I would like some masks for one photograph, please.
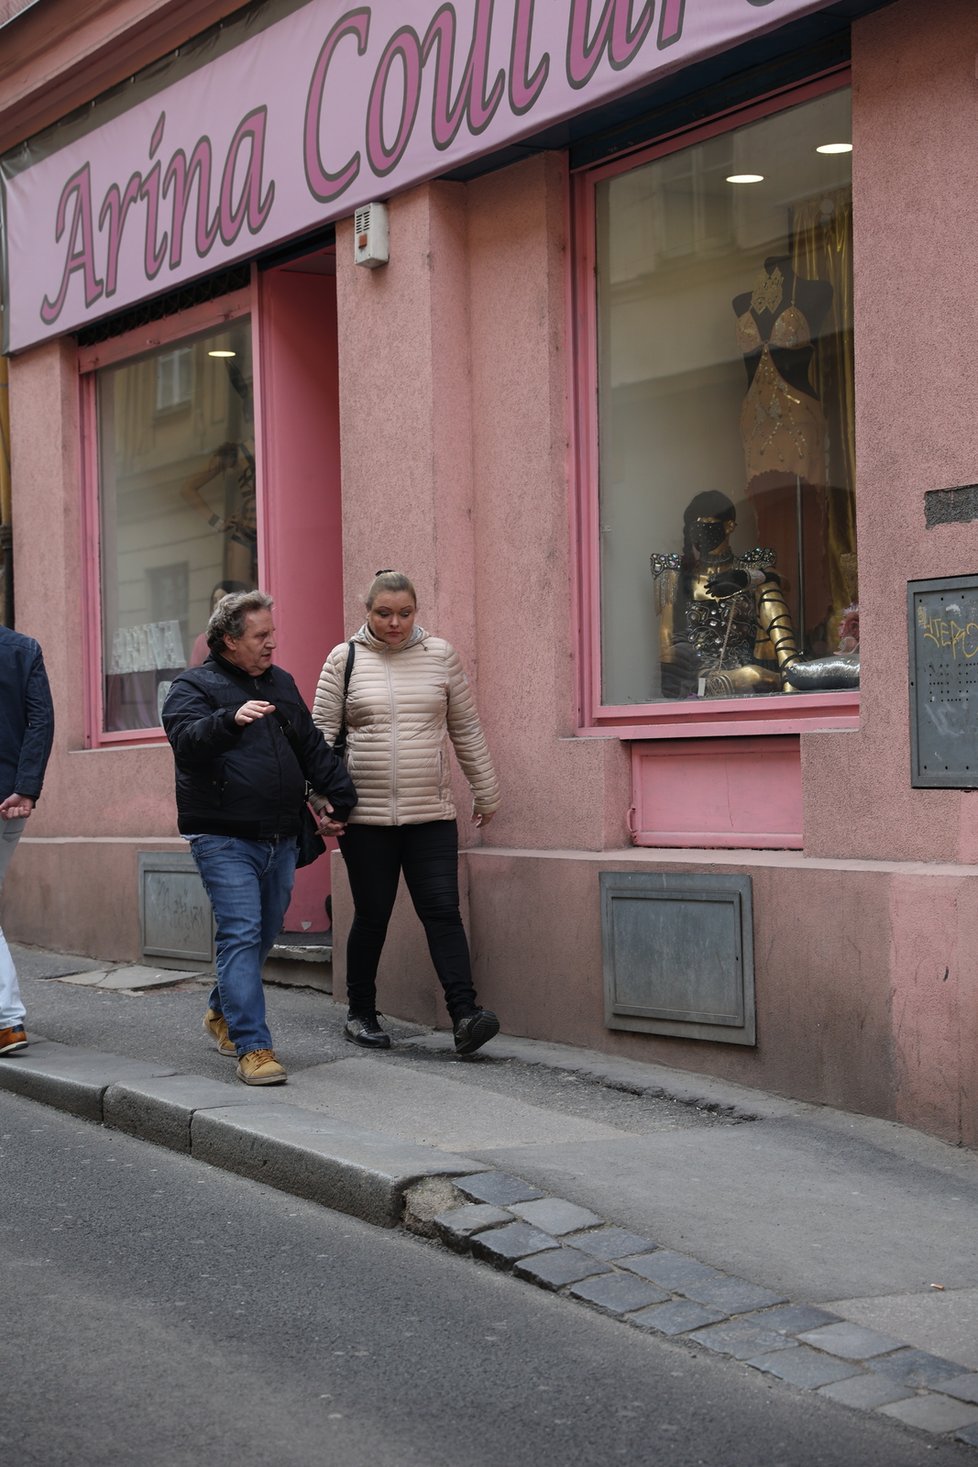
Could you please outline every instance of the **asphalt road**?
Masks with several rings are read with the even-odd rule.
[[[399,1232],[391,1234],[13,1096],[0,1093],[0,1228],[3,1240],[5,1303],[0,1349],[0,1459],[28,1467],[256,1467],[273,1462],[295,1467],[519,1467],[624,1462],[661,1467],[894,1467],[964,1467],[973,1454],[950,1443],[931,1445],[896,1424],[849,1410],[688,1346],[655,1339]]]

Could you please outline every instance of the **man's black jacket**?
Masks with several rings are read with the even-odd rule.
[[[219,834],[254,840],[298,833],[306,776],[315,792],[330,800],[338,819],[345,819],[357,802],[356,791],[342,761],[334,754],[317,729],[292,677],[276,665],[254,678],[213,652],[202,666],[183,670],[173,681],[162,710],[162,721],[175,756],[178,827],[185,834]],[[257,699],[274,704],[278,716],[268,715],[243,727],[235,723],[235,711],[246,702]],[[281,725],[281,717],[291,724],[304,765],[303,769]]]
[[[0,627],[0,801],[15,793],[36,800],[40,794],[54,734],[54,713],[50,689],[40,646],[35,640],[7,628]]]

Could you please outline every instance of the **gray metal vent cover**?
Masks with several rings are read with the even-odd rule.
[[[751,878],[745,875],[642,872],[601,872],[600,878],[602,942],[606,1024],[608,1028],[745,1045],[756,1043]]]
[[[171,959],[177,962],[211,965],[214,960],[214,944],[212,910],[190,851],[185,853],[169,852],[140,852],[138,858],[139,908],[142,952],[144,956]]]

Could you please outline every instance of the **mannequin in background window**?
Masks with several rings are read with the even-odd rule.
[[[739,419],[744,454],[746,493],[756,516],[758,538],[778,548],[781,565],[794,567],[798,554],[799,521],[803,538],[803,559],[797,567],[798,591],[804,598],[803,625],[807,628],[823,619],[829,600],[825,547],[826,538],[827,432],[825,417],[812,378],[816,339],[832,307],[833,291],[828,282],[796,276],[787,255],[767,256],[750,290],[733,298],[737,342],[745,363],[748,385]]]
[[[651,565],[658,616],[662,695],[669,698],[696,696],[703,678],[703,691],[709,696],[780,692],[786,671],[799,655],[794,630],[779,578],[773,571],[774,551],[757,547],[738,555],[731,547],[730,538],[736,527],[736,513],[730,500],[717,491],[707,491],[694,497],[685,510],[683,554],[652,554]]]
[[[741,433],[744,449],[747,487],[749,495],[766,475],[774,475],[778,481],[801,479],[804,483],[825,483],[825,419],[810,376],[814,352],[813,342],[829,310],[833,293],[827,282],[798,278],[786,256],[767,257],[751,291],[736,296],[732,302],[737,321],[737,339],[747,369],[748,387],[741,413]]]
[[[256,491],[256,465],[253,432],[254,409],[251,389],[234,363],[227,363],[228,376],[243,405],[242,440],[224,442],[212,453],[205,468],[188,479],[182,490],[182,496],[209,524],[226,537],[225,573],[249,589],[256,587],[258,574],[257,551],[258,545]],[[230,516],[224,513],[224,475],[233,471],[237,480],[237,504]],[[221,507],[217,510],[203,497],[202,488],[220,477],[222,484]]]

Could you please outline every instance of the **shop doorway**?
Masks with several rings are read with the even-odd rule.
[[[293,675],[310,707],[325,655],[344,636],[343,611],[337,314],[334,248],[327,248],[260,271],[258,285],[259,398],[263,473],[264,585],[275,598],[279,661]],[[309,941],[329,929],[330,860],[326,855],[298,873],[293,898],[283,926],[286,934],[304,934]]]

